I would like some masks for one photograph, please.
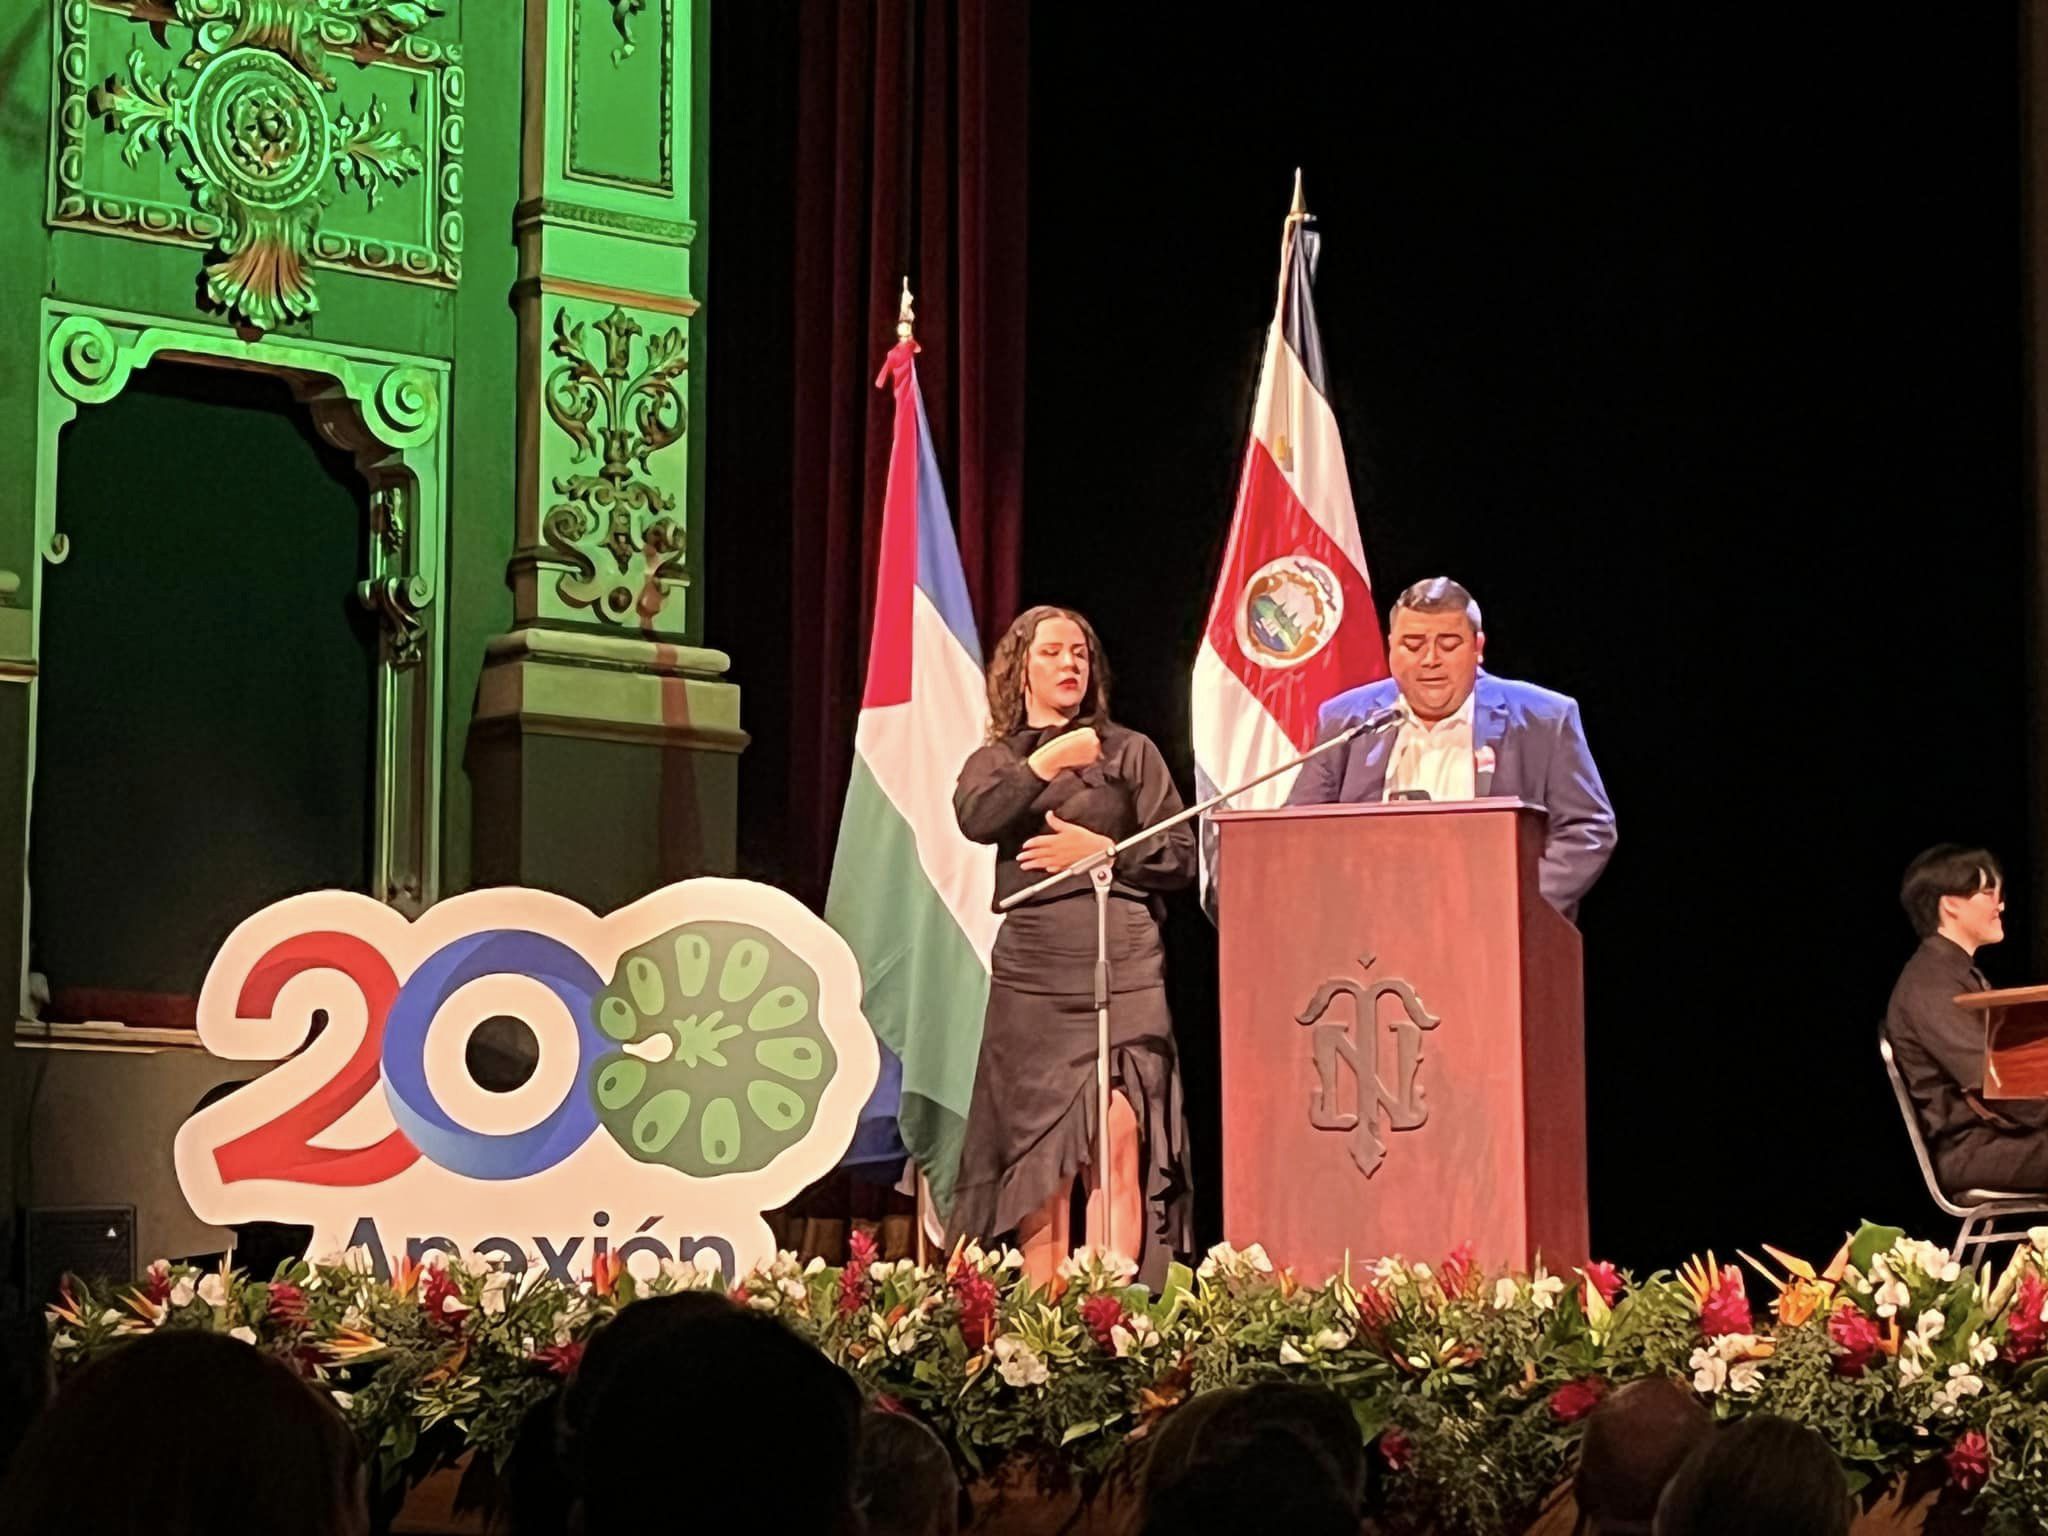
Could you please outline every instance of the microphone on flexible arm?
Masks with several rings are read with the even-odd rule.
[[[1339,733],[1333,740],[1350,740],[1362,735],[1374,734],[1401,723],[1404,718],[1404,708],[1397,704],[1376,711]]]

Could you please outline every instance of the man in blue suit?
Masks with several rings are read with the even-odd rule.
[[[1388,650],[1391,678],[1346,692],[1327,702],[1319,713],[1318,740],[1324,740],[1370,717],[1398,708],[1399,718],[1305,764],[1289,796],[1288,804],[1373,803],[1395,799],[1456,800],[1490,796],[1518,798],[1546,807],[1550,821],[1539,873],[1542,895],[1569,918],[1602,871],[1616,842],[1615,816],[1586,742],[1575,700],[1533,685],[1494,677],[1480,670],[1485,640],[1479,607],[1464,586],[1440,576],[1417,583],[1401,594],[1392,610]]]

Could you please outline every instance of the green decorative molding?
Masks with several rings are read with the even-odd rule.
[[[43,307],[43,382],[38,406],[35,497],[37,542],[45,560],[56,564],[70,555],[69,539],[55,525],[59,432],[80,410],[118,397],[136,373],[158,358],[270,372],[287,379],[324,437],[353,454],[371,489],[365,527],[367,576],[357,585],[356,599],[383,620],[377,686],[375,892],[407,910],[418,910],[438,895],[440,762],[444,683],[436,620],[446,531],[449,366],[436,360],[307,342],[242,339],[213,327],[45,300]]]
[[[171,9],[60,0],[56,128],[49,222],[216,248],[220,256],[204,268],[209,302],[259,329],[272,329],[317,310],[314,264],[451,285],[460,274],[461,238],[461,50],[414,36],[434,13],[416,0],[175,0]],[[171,165],[191,197],[185,205],[164,201],[143,162],[153,154]],[[118,157],[101,153],[91,131],[96,117],[118,144]],[[95,87],[88,83],[118,48],[122,67]],[[335,54],[354,62],[345,88],[331,69]],[[396,208],[391,193],[417,179],[422,189]]]
[[[563,174],[569,180],[666,195],[674,192],[674,55],[676,23],[672,0],[568,0],[567,83],[568,126]],[[632,23],[650,10],[660,40],[655,70],[644,69]],[[615,47],[583,29],[585,9],[610,14],[604,23],[620,41]],[[611,68],[596,79],[585,79],[585,65],[608,56]]]
[[[533,198],[520,202],[515,209],[515,230],[524,231],[530,227],[551,224],[570,226],[678,247],[689,247],[695,239],[696,229],[694,223],[634,214],[557,199]]]
[[[544,401],[548,417],[570,445],[569,464],[599,460],[596,472],[574,471],[552,479],[556,503],[547,510],[541,526],[545,543],[572,568],[557,579],[556,594],[567,606],[615,623],[655,624],[673,591],[685,586],[683,521],[675,515],[678,498],[652,475],[652,457],[682,441],[687,413],[679,383],[687,367],[685,337],[677,325],[650,332],[619,306],[587,326],[564,303],[554,309],[550,356],[557,360],[545,382]]]
[[[614,67],[619,66],[636,52],[637,46],[633,28],[633,19],[646,9],[648,0],[611,0],[613,15],[613,23],[620,36],[621,42],[612,52]]]

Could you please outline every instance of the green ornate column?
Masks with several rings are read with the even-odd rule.
[[[519,393],[516,548],[509,567],[516,626],[488,650],[467,757],[476,798],[472,865],[477,883],[517,881],[561,890],[603,908],[686,874],[728,871],[733,863],[738,754],[745,744],[726,655],[701,647],[701,471],[692,442],[701,413],[702,167],[708,9],[696,0],[527,0],[521,199],[517,210]]]

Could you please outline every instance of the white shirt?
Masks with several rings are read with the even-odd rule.
[[[1468,800],[1476,797],[1476,774],[1474,750],[1474,694],[1469,694],[1455,713],[1432,724],[1421,721],[1405,699],[1401,700],[1403,719],[1388,761],[1383,799],[1392,799],[1400,791],[1422,790],[1434,801]]]

